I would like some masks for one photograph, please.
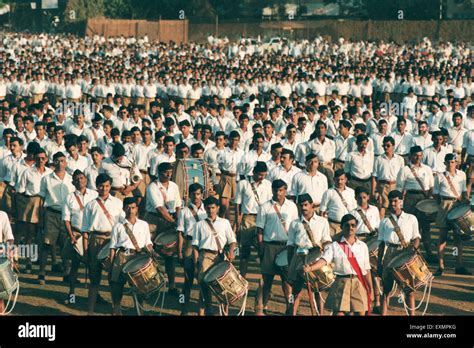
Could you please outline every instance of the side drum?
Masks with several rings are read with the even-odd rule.
[[[244,296],[248,289],[248,283],[240,274],[232,264],[228,261],[224,261],[214,265],[208,270],[204,276],[203,281],[222,304],[232,304],[234,303]]]
[[[129,285],[136,290],[138,294],[147,297],[160,290],[165,284],[165,278],[151,257],[147,255],[138,255],[125,264],[122,270],[127,276]]]
[[[307,272],[308,279],[312,287],[316,291],[322,291],[330,288],[335,281],[336,277],[330,264],[328,264],[315,271]],[[305,260],[305,264],[311,265],[317,262],[321,257],[321,251],[317,248],[310,251],[306,256]]]

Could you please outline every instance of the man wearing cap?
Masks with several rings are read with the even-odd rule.
[[[272,198],[271,182],[265,179],[268,171],[265,162],[256,161],[252,176],[238,182],[235,202],[236,232],[239,237],[241,246],[240,253],[240,265],[239,270],[244,278],[246,274],[252,246],[256,246],[257,236],[256,223],[257,213],[262,204],[266,202]]]
[[[229,220],[218,217],[219,207],[219,201],[214,197],[208,197],[204,202],[207,218],[196,223],[193,232],[193,240],[192,244],[194,248],[193,256],[195,268],[195,274],[198,278],[201,290],[199,315],[212,315],[212,295],[209,289],[203,280],[206,272],[210,267],[222,261],[226,258],[231,262],[235,259],[234,251],[237,243]]]
[[[403,207],[404,211],[417,217],[420,225],[423,238],[423,243],[426,253],[426,258],[428,262],[434,262],[436,258],[431,252],[430,225],[426,218],[419,213],[416,208],[416,204],[423,200],[427,199],[431,197],[434,184],[434,179],[433,172],[430,167],[422,163],[423,152],[419,146],[411,147],[410,154],[410,163],[402,168],[397,178],[396,189],[404,194],[403,201]]]
[[[353,189],[346,186],[347,181],[347,177],[344,171],[340,169],[335,172],[334,179],[334,187],[325,191],[322,197],[320,209],[321,215],[329,220],[329,222],[331,237],[336,238],[335,235],[341,232],[341,227],[340,222],[343,216],[357,207],[357,203],[355,199],[355,194]]]
[[[444,254],[446,246],[447,236],[451,226],[447,220],[448,214],[455,208],[463,204],[469,204],[466,181],[466,174],[456,168],[457,162],[456,154],[447,154],[445,157],[445,172],[436,176],[434,182],[434,187],[433,194],[439,205],[436,223],[440,230],[438,245],[438,250],[439,268],[434,276],[441,276],[445,268],[444,261]],[[458,233],[454,233],[454,244],[457,250],[455,274],[468,275],[472,274],[467,268],[463,266],[462,260],[463,254],[463,241],[461,237]]]
[[[94,312],[102,274],[102,260],[98,260],[98,254],[110,239],[113,226],[124,216],[122,210],[123,204],[121,200],[110,195],[112,181],[111,177],[106,174],[99,174],[96,180],[96,184],[98,192],[98,197],[85,205],[83,219],[83,224],[81,230],[83,238],[84,260],[89,270],[90,284],[88,294],[88,312],[91,316]]]
[[[116,143],[113,148],[111,157],[104,159],[98,173],[104,173],[112,178],[112,182],[111,193],[116,197],[122,200],[126,197],[131,197],[133,191],[137,189],[141,180],[135,183],[131,183],[131,176],[130,165],[125,156],[125,149],[123,145],[119,143]]]
[[[110,253],[109,255],[111,266],[109,273],[109,281],[111,289],[112,301],[112,315],[121,315],[121,305],[123,294],[123,289],[127,279],[126,274],[122,272],[124,265],[139,254],[147,254],[151,256],[153,252],[153,245],[150,236],[149,226],[145,221],[138,218],[138,206],[136,197],[126,197],[123,203],[123,209],[125,213],[125,218],[114,225],[111,236],[110,243]],[[139,298],[139,303],[143,304],[143,299]]]
[[[328,189],[327,177],[318,171],[319,162],[318,157],[314,154],[310,154],[306,156],[306,170],[295,174],[292,180],[291,191],[289,195],[296,198],[299,195],[307,193],[311,196],[314,208],[317,213],[319,213],[319,211],[323,193]]]
[[[145,220],[150,224],[150,231],[152,235],[152,239],[156,242],[156,238],[161,234],[175,234],[178,242],[178,235],[176,230],[177,222],[177,218],[180,213],[182,202],[177,184],[171,181],[173,170],[172,163],[164,162],[158,166],[158,178],[153,181],[146,189],[146,211]],[[168,277],[169,293],[177,296],[178,292],[175,285],[175,272],[176,262],[174,256],[165,256],[165,266]]]
[[[380,243],[378,251],[378,262],[377,271],[382,280],[383,293],[381,297],[382,306],[381,315],[387,315],[388,295],[392,291],[394,279],[391,270],[388,266],[393,259],[403,251],[411,249],[418,252],[421,238],[418,228],[418,220],[414,215],[404,212],[402,208],[404,200],[402,192],[395,190],[389,193],[390,210],[385,218],[381,221],[378,236],[378,240]],[[408,303],[410,315],[414,315],[415,311],[415,303],[414,292],[405,289],[405,294],[408,298]]]
[[[303,272],[308,273],[319,269],[328,264],[333,264],[333,270],[336,277],[336,281],[331,287],[325,305],[327,309],[332,311],[334,316],[355,315],[364,316],[367,311],[370,315],[370,306],[372,290],[372,282],[370,271],[369,252],[366,244],[357,238],[356,233],[357,220],[351,214],[345,214],[341,220],[341,227],[343,235],[326,247],[320,259],[312,265],[303,265]]]
[[[326,246],[332,242],[330,234],[329,225],[326,219],[318,216],[314,208],[314,202],[310,194],[304,193],[298,196],[298,203],[301,214],[300,218],[291,222],[288,232],[288,239],[287,243],[288,253],[288,260],[290,260],[288,275],[288,280],[292,287],[293,302],[291,304],[291,315],[297,315],[299,304],[301,300],[301,291],[305,282],[303,277],[302,268],[305,263],[306,255],[311,251],[317,249],[322,252]],[[316,297],[316,301],[318,305],[318,311],[322,316],[324,309],[324,303],[319,293]]]
[[[261,263],[261,269],[263,280],[262,299],[262,303],[257,305],[256,312],[257,315],[262,315],[267,306],[275,274],[280,275],[287,309],[285,313],[290,314],[290,303],[291,287],[287,281],[288,276],[282,268],[276,266],[275,262],[278,255],[285,250],[288,239],[288,229],[292,221],[298,218],[298,212],[296,204],[292,200],[286,199],[287,193],[287,185],[284,180],[276,179],[272,184],[272,199],[262,204],[261,208],[258,210],[256,223],[257,229],[257,237],[259,249],[259,256]],[[290,260],[286,260],[287,265]]]
[[[51,252],[53,263],[53,271],[58,272],[62,271],[65,274],[69,274],[67,258],[62,257],[62,267],[56,264],[56,244],[62,249],[66,242],[66,231],[61,221],[62,207],[64,200],[74,189],[72,182],[72,177],[66,171],[67,162],[66,157],[62,152],[57,152],[53,158],[54,171],[41,179],[39,195],[43,198],[44,222],[44,236],[41,244],[40,259],[40,268],[38,280],[42,286],[45,282],[45,270],[48,254]]]

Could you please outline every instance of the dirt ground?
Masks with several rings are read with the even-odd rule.
[[[87,315],[87,292],[84,268],[81,268],[79,277],[83,283],[78,285],[76,292],[76,304],[65,305],[64,301],[68,293],[68,285],[62,282],[62,277],[58,274],[48,273],[46,285],[37,285],[38,266],[35,264],[32,275],[20,274],[20,290],[18,300],[12,315]],[[474,315],[474,276],[462,276],[454,274],[454,259],[452,242],[449,242],[446,255],[446,270],[442,277],[433,280],[428,309],[425,315]],[[163,308],[161,308],[161,298],[156,306],[153,306],[156,296],[145,303],[146,315],[179,315],[181,306],[178,297],[166,296]],[[245,315],[254,315],[255,295],[260,274],[254,253],[248,272],[249,290]],[[269,310],[268,315],[283,315],[285,310],[284,300],[279,277],[276,278],[272,291],[272,297],[269,303]],[[111,311],[111,299],[108,284],[104,273],[101,288],[101,295],[107,300],[108,304],[98,305],[96,311],[98,315],[109,315]],[[464,258],[466,266],[474,272],[474,241],[465,242]],[[405,311],[397,293],[390,301],[389,314],[394,315],[406,315]],[[137,315],[127,285],[126,290],[127,294],[122,302],[124,315]],[[189,315],[197,315],[198,305],[198,289],[196,281],[193,288]],[[299,315],[311,315],[306,292],[299,310]],[[184,281],[183,269],[178,265],[177,272],[177,285],[180,290]],[[423,291],[416,291],[416,305],[423,298]],[[230,310],[230,315],[236,315],[240,309],[233,305]],[[437,237],[437,230],[432,230],[433,246]],[[425,307],[424,303],[417,311],[417,315],[421,315]],[[431,264],[430,268],[433,273],[437,270],[437,264]],[[238,268],[238,260],[234,263]],[[326,310],[325,315],[330,315]],[[241,301],[237,305],[241,307]],[[327,296],[327,292],[323,296]]]

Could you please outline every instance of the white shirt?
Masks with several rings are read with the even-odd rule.
[[[112,179],[112,188],[122,188],[130,183],[130,169],[121,167],[116,164],[111,158],[108,158],[103,161],[100,170],[99,168],[99,173],[105,173],[109,175]]]
[[[193,235],[194,227],[197,222],[192,211],[190,207],[197,213],[196,214],[199,222],[207,218],[207,214],[203,202],[198,209],[194,204],[190,203],[190,206],[186,206],[182,209],[180,211],[178,218],[177,231],[182,232],[185,237],[194,237]]]
[[[0,226],[1,230],[0,237],[0,243],[4,243],[10,240],[14,240],[14,236],[13,235],[11,226],[8,215],[4,211],[0,211]]]
[[[348,153],[349,140],[353,137],[349,135],[347,138],[343,138],[341,135],[337,135],[334,139],[335,145],[335,158],[336,160],[345,161],[347,157]]]
[[[459,197],[462,193],[467,191],[466,182],[466,173],[457,169],[455,175],[453,176],[447,172],[441,173],[435,177],[434,184],[433,194],[442,196],[447,197],[456,198],[459,194]],[[456,193],[454,193],[446,177],[446,174],[450,178],[452,185],[456,191]]]
[[[340,244],[336,241],[325,247],[322,257],[328,264],[333,263],[333,270],[336,275],[355,275],[357,274],[351,265],[343,249]],[[357,239],[352,246],[345,244],[345,247],[349,247],[359,265],[364,276],[370,269],[369,254],[367,245],[363,242]],[[345,242],[345,237],[341,237],[341,242]]]
[[[420,146],[422,149],[423,150],[432,145],[433,143],[433,142],[429,133],[428,132],[425,136],[419,135],[413,137],[413,142],[411,146]]]
[[[391,214],[395,219],[401,230],[402,235],[407,243],[417,238],[421,239],[421,236],[419,232],[418,221],[414,215],[402,212],[398,219],[394,214]],[[379,229],[378,237],[378,241],[382,241],[388,243],[400,245],[400,241],[398,237],[394,227],[388,216],[381,221]]]
[[[13,175],[15,170],[18,165],[26,155],[23,152],[18,158],[11,154],[7,156],[0,160],[0,181],[2,181],[13,186],[16,183],[11,179],[13,179]]]
[[[323,163],[331,162],[335,157],[335,142],[327,138],[325,138],[324,143],[321,143],[318,138],[312,140],[309,144],[310,151],[318,156],[319,161]]]
[[[286,199],[281,207],[277,202],[270,200],[263,204],[257,215],[256,226],[263,230],[263,240],[266,242],[274,241],[285,242],[288,240],[288,235],[285,229],[288,229],[292,221],[298,218],[298,213],[296,204],[288,199]],[[274,208],[274,205],[276,205],[284,221],[285,226],[284,228]]]
[[[42,173],[39,172],[36,166],[27,169],[23,172],[19,178],[19,180],[16,185],[16,191],[19,193],[23,193],[29,196],[35,196],[40,194],[41,180],[43,177],[48,175],[54,172],[50,168],[46,167],[44,172]]]
[[[376,180],[392,181],[396,181],[398,175],[400,171],[404,166],[404,159],[398,155],[394,155],[390,160],[386,154],[383,154],[375,159],[372,176],[376,178]]]
[[[349,212],[357,207],[357,203],[355,199],[355,193],[353,189],[346,187],[341,193],[343,197],[347,204],[347,209],[345,206],[341,198],[334,188],[328,189],[323,195],[320,208],[321,212],[327,212],[329,219],[336,222],[340,222],[343,216]]]
[[[90,232],[94,231],[101,232],[111,232],[116,223],[125,216],[123,210],[123,202],[119,199],[110,195],[109,195],[105,201],[99,197],[96,199],[92,200],[85,206],[81,231],[84,232]],[[100,206],[97,200],[101,200],[107,210],[112,218],[112,222],[109,221],[103,210]]]
[[[218,251],[218,247],[214,233],[206,221],[198,221],[195,225],[193,233],[193,246],[195,246],[199,249],[205,249],[214,251]],[[237,242],[229,220],[223,218],[217,217],[215,221],[212,223],[217,234],[217,237],[220,243],[221,248],[224,248],[225,245],[229,245]]]
[[[360,208],[365,215],[372,229],[378,229],[380,222],[380,214],[378,208],[372,205],[369,205],[367,210],[365,210],[358,206],[358,207],[350,212],[356,219],[358,223],[357,224],[357,235],[361,234],[372,233],[369,229],[365,224],[361,216],[358,211]]]
[[[231,150],[228,146],[223,151],[218,153],[217,158],[217,162],[219,163],[219,167],[221,171],[223,170],[235,174],[239,171],[240,173],[241,164],[240,164],[244,155],[243,151],[239,149],[235,150]]]
[[[67,172],[71,175],[76,171],[74,170],[79,170],[83,172],[88,166],[89,164],[88,158],[84,156],[78,154],[78,156],[77,160],[74,160],[68,153],[67,158],[67,169],[66,167]]]
[[[143,248],[148,245],[152,245],[151,236],[148,223],[145,221],[137,218],[137,219],[134,225],[126,219],[124,219],[120,222],[114,225],[112,232],[110,243],[110,248],[115,249],[122,248],[135,250],[134,244],[132,242],[126,230],[125,225],[132,231],[134,237],[139,248]]]
[[[246,176],[254,175],[253,174],[253,170],[257,161],[264,162],[266,162],[271,159],[271,155],[268,153],[264,151],[259,155],[256,150],[249,150],[251,151],[245,153],[245,155],[242,160],[240,174]]]
[[[395,150],[394,152],[399,155],[404,155],[409,154],[411,147],[413,143],[413,136],[410,134],[406,132],[402,135],[397,131],[390,134],[394,138],[395,142]]]
[[[323,194],[328,188],[328,182],[326,176],[321,173],[318,170],[315,175],[311,176],[307,171],[302,171],[294,175],[291,186],[291,191],[289,195],[297,197],[298,196],[307,193],[311,195],[314,204],[319,205],[321,202]]]
[[[157,177],[158,175],[158,166],[162,163],[166,162],[167,163],[172,163],[176,162],[176,157],[174,153],[170,154],[172,155],[170,156],[163,152],[163,153],[153,156],[152,154],[150,157],[149,164],[150,164],[149,168],[149,172],[150,176],[154,176]]]
[[[287,190],[289,196],[293,191],[292,187],[293,179],[295,175],[301,172],[301,169],[293,165],[289,171],[285,171],[287,170],[280,164],[270,171],[268,178],[269,181],[272,182],[278,179],[280,179],[284,181],[287,185]]]
[[[69,193],[74,192],[75,188],[72,182],[72,176],[66,173],[62,180],[57,176],[55,172],[53,172],[50,174],[45,176],[41,179],[39,195],[44,198],[44,208],[51,208],[60,211],[62,208],[63,203],[65,199],[69,194]]]
[[[81,231],[83,222],[83,216],[84,210],[80,206],[76,198],[76,194],[84,207],[90,202],[98,197],[98,193],[94,190],[86,189],[84,196],[78,191],[73,192],[68,194],[66,197],[62,207],[62,221],[70,221],[71,225],[75,228]]]
[[[180,195],[178,186],[174,182],[170,181],[169,182],[168,188],[165,188],[163,184],[159,181],[155,180],[147,187],[146,192],[146,211],[152,213],[156,213],[158,207],[165,207],[169,213],[175,213],[177,208],[181,208],[182,202]]]
[[[439,153],[432,145],[423,151],[423,163],[429,166],[433,171],[433,173],[441,173],[445,170],[445,166],[444,161],[445,155],[449,153],[447,149],[443,146],[441,146]]]
[[[303,224],[303,220],[309,225],[314,242],[321,247],[324,243],[332,241],[328,221],[314,213],[312,218],[308,222],[303,216],[291,222],[288,234],[287,246],[296,246],[297,248],[296,252],[307,254],[313,246],[306,230]]]
[[[452,145],[454,150],[460,153],[462,150],[464,136],[467,131],[464,128],[460,127],[459,129],[453,128],[449,128],[447,129],[449,136],[449,138],[448,143]]]
[[[346,161],[344,165],[344,171],[352,176],[362,180],[367,179],[371,177],[374,164],[374,153],[366,151],[365,154],[361,154],[359,151],[355,151],[348,154]]]
[[[61,152],[66,155],[66,149],[64,145],[64,139],[60,145],[58,145],[56,141],[51,141],[46,145],[44,149],[45,149],[48,155],[48,159],[49,158],[51,162],[53,157],[56,153]]]
[[[272,193],[271,182],[265,179],[259,184],[255,183],[254,185],[257,193],[260,205],[258,204],[253,190],[251,184],[254,183],[253,177],[248,179],[239,181],[237,185],[237,189],[236,196],[234,202],[236,204],[241,204],[241,210],[240,210],[242,214],[257,214],[259,208],[262,204],[266,202],[272,198]]]
[[[404,166],[400,172],[397,178],[397,190],[401,191],[408,190],[414,190],[418,191],[423,190],[428,190],[434,186],[434,177],[431,168],[423,164],[420,165],[420,167],[413,167],[418,177],[423,184],[423,188],[420,187],[420,185],[410,169],[411,167],[411,163],[410,166]]]
[[[467,153],[467,155],[474,156],[474,129],[471,130],[465,133],[463,141],[463,149],[466,149]]]

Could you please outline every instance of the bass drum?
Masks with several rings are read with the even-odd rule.
[[[199,183],[204,188],[203,199],[208,197],[211,186],[208,165],[201,159],[181,159],[176,161],[172,177],[172,181],[176,183],[179,189],[180,194],[186,206],[189,202],[189,186],[194,183]]]

